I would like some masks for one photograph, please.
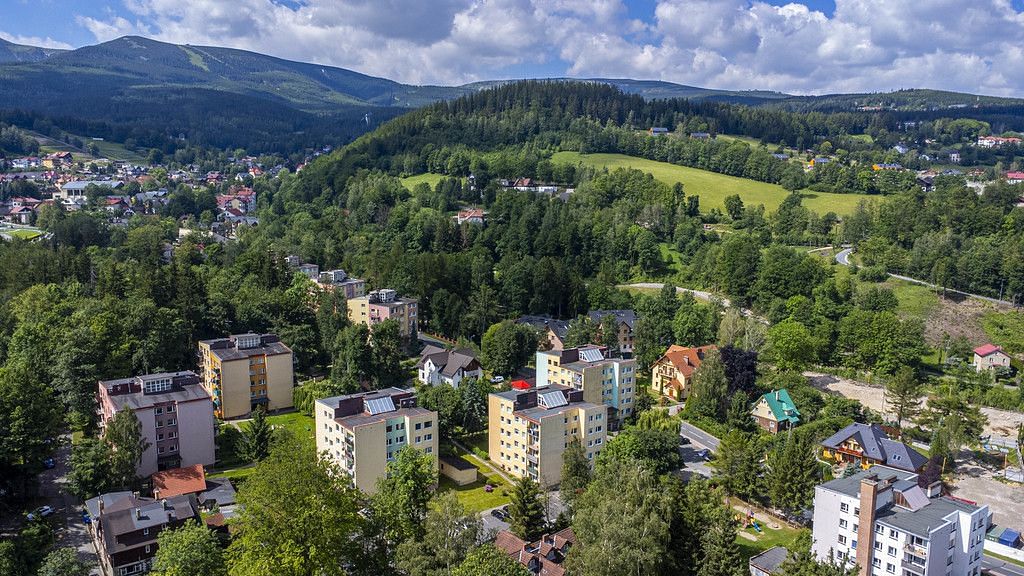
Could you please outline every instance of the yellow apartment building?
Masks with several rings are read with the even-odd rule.
[[[553,385],[526,390],[515,390],[490,394],[488,408],[488,447],[490,459],[507,472],[517,477],[528,476],[545,488],[560,484],[563,452],[571,442],[581,442],[588,459],[592,461],[598,456],[607,440],[607,406],[584,401],[582,391],[562,386]]]
[[[609,419],[614,428],[633,412],[636,389],[636,363],[634,359],[614,358],[605,357],[605,347],[588,345],[572,349],[541,351],[536,352],[536,384],[538,388],[550,385],[559,385],[582,391],[582,401],[609,406]]]
[[[316,442],[318,453],[336,462],[352,479],[353,485],[368,495],[376,491],[377,480],[385,475],[387,463],[393,460],[401,447],[410,446],[434,456],[433,461],[436,471],[438,464],[437,460],[439,435],[437,425],[437,413],[417,406],[414,390],[393,388],[321,399],[315,402]]]
[[[222,420],[245,416],[261,405],[269,411],[293,407],[292,393],[294,385],[293,358],[291,349],[274,334],[239,334],[224,338],[199,341],[200,365],[204,386],[213,399],[215,415]]]

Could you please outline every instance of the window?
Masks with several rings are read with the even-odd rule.
[[[148,535],[149,533],[149,528],[144,528],[143,533],[143,535]]]
[[[849,510],[849,505],[846,503],[841,503],[840,510],[843,512],[848,512]]]
[[[893,539],[897,539],[899,535],[898,531],[890,528],[889,533],[889,537]]]
[[[886,567],[886,571],[890,573],[895,573],[895,565],[891,563],[887,563]]]
[[[840,527],[845,529],[846,528],[848,527],[848,521],[845,519],[840,519],[839,524]]]
[[[167,425],[170,426],[176,425],[176,419],[172,419],[174,418],[167,420]]]
[[[432,447],[428,447],[425,449],[425,453],[429,453],[428,454],[432,453]]]
[[[889,546],[887,552],[889,556],[891,556],[895,557],[897,553],[897,549],[893,546]]]
[[[170,405],[165,408],[166,413],[168,413],[169,414],[174,412],[175,411],[175,407],[174,405]]]
[[[432,440],[432,434],[426,434],[424,437],[425,441],[429,441]]]
[[[163,412],[163,408],[161,407],[157,407],[155,410],[155,414],[157,415],[161,415]]]
[[[431,422],[433,421],[428,421],[424,423],[424,428],[431,428],[433,423]]]
[[[168,447],[168,451],[171,452],[176,452],[177,450],[177,445],[176,445],[173,444]]]
[[[847,542],[847,537],[844,535],[839,535],[838,538],[838,542],[845,545]]]

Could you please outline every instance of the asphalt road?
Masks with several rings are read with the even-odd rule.
[[[975,294],[965,292],[950,288],[945,288],[945,291],[981,300],[987,302],[1000,305],[1013,306],[1012,302]],[[888,276],[901,280],[935,289],[943,289],[940,286],[917,279],[897,274],[889,273]],[[852,253],[852,248],[847,248],[835,254],[836,262],[841,265],[850,266],[850,257]]]
[[[508,530],[509,526],[508,522],[496,518],[491,513],[495,508],[481,512],[481,517],[483,529],[483,537],[484,541],[492,540],[496,533],[502,530]],[[553,523],[564,510],[565,508],[558,491],[547,492],[548,495],[546,513],[548,522]]]
[[[713,452],[717,451],[720,443],[719,439],[698,428],[687,422],[683,421],[680,428],[681,435],[687,437],[694,443],[709,449]]]
[[[713,436],[686,422],[681,422],[680,436],[689,439],[689,443],[680,445],[680,455],[684,463],[682,471],[684,475],[684,480],[688,479],[688,474],[698,474],[707,478],[712,477],[712,471],[707,462],[697,454],[703,449],[707,449],[713,452],[717,450],[719,445],[719,440]]]
[[[1024,576],[1024,567],[1013,564],[985,555],[982,559],[982,572],[991,576]]]

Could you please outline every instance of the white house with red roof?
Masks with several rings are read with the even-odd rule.
[[[1017,184],[1024,183],[1024,172],[1018,171],[1012,171],[1006,173],[1006,180],[1008,184]]]
[[[1010,367],[1010,357],[1003,351],[1002,347],[989,343],[973,349],[974,357],[973,365],[978,372],[994,369],[1000,367]]]

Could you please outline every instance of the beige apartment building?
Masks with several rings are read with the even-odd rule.
[[[253,410],[261,406],[270,411],[293,407],[292,393],[294,385],[293,358],[291,349],[274,334],[239,334],[224,338],[199,341],[200,364],[204,386],[213,398],[215,414],[219,419],[230,419],[248,415]]]
[[[601,404],[583,401],[584,392],[563,386],[552,385],[526,390],[515,390],[490,394],[488,407],[489,457],[504,470],[517,477],[528,476],[544,487],[557,485],[561,479],[562,455],[571,442],[581,442],[588,459],[593,461],[603,448],[607,438],[607,407]]]
[[[373,291],[363,296],[347,299],[348,318],[351,322],[363,324],[371,328],[387,319],[394,319],[398,322],[401,335],[409,339],[416,339],[418,334],[418,303],[416,299],[398,297],[397,292],[391,289],[382,289]]]
[[[439,435],[437,424],[437,413],[417,406],[414,390],[391,387],[375,391],[326,398],[315,401],[316,444],[318,453],[336,462],[352,479],[354,485],[366,494],[374,494],[377,480],[385,475],[387,463],[393,460],[401,447],[411,446],[435,457],[433,461],[436,470]]]
[[[536,384],[538,388],[550,385],[559,385],[582,391],[582,401],[609,406],[609,417],[614,429],[625,418],[633,412],[636,389],[636,363],[634,359],[608,358],[604,347],[589,345],[571,349],[542,351],[536,352]]]

